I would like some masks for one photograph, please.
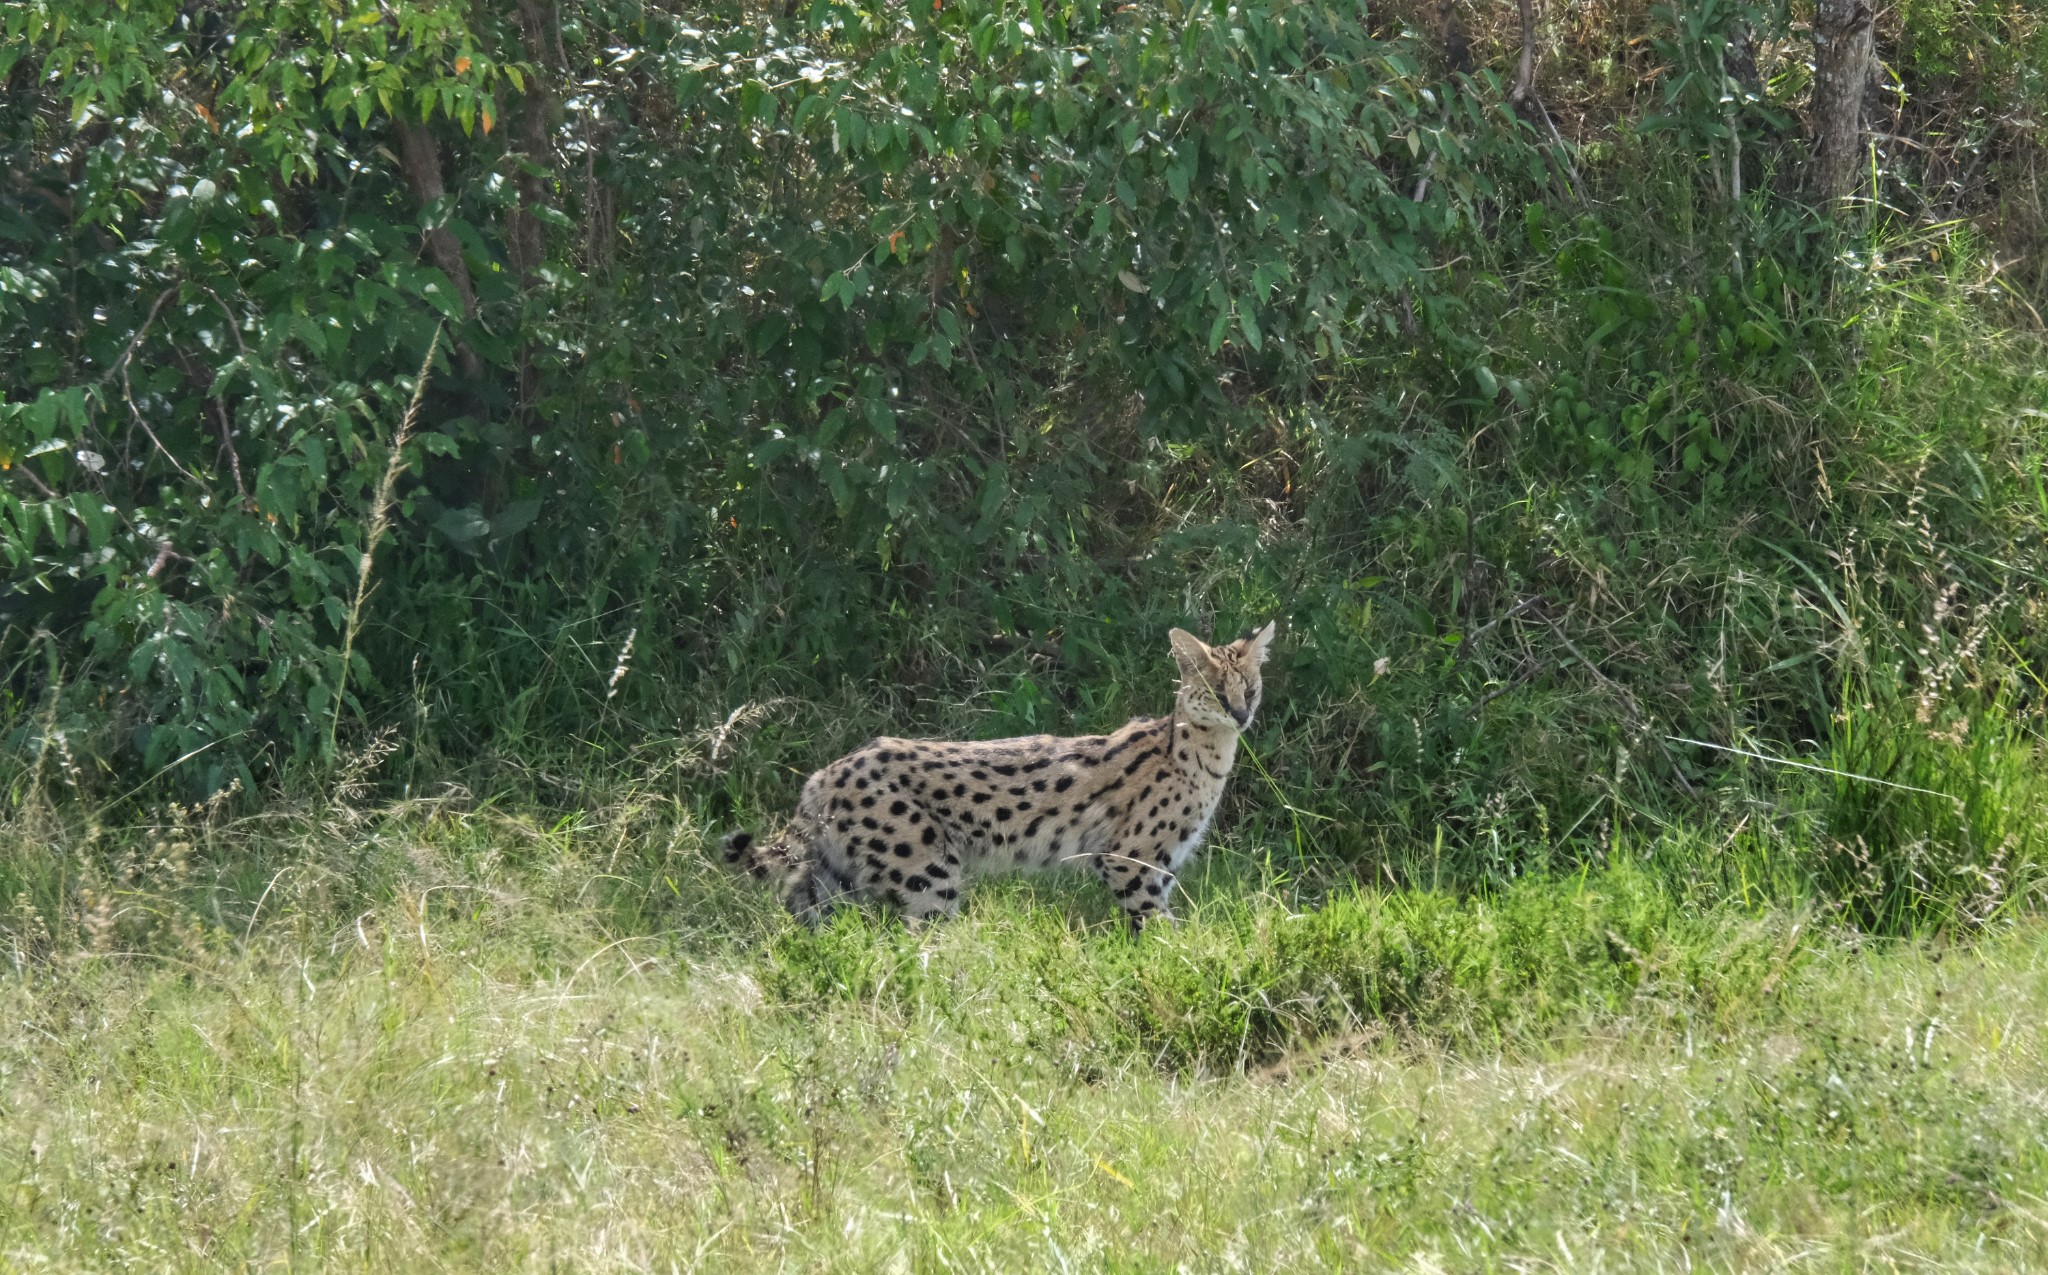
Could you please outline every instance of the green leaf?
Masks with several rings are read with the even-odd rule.
[[[864,415],[868,423],[875,433],[886,441],[894,442],[896,438],[896,415],[892,408],[880,397],[871,397],[864,402]]]
[[[491,531],[491,523],[473,507],[446,509],[432,524],[433,528],[456,547],[465,551],[474,551]]]
[[[421,267],[416,275],[417,294],[449,320],[460,320],[463,316],[462,301],[449,278],[436,267]]]
[[[538,497],[510,502],[490,521],[490,537],[495,542],[501,542],[515,536],[533,523],[543,508],[543,503]]]

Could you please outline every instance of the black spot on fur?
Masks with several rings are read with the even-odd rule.
[[[1056,781],[1055,790],[1058,792],[1066,792],[1073,784],[1074,780],[1072,776],[1063,776]]]

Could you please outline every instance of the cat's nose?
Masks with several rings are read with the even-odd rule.
[[[1249,708],[1231,707],[1227,710],[1241,728],[1248,725],[1251,715]]]

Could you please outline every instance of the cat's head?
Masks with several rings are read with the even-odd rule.
[[[1170,642],[1181,675],[1177,709],[1182,719],[1206,726],[1242,731],[1250,726],[1258,709],[1262,692],[1262,667],[1268,655],[1276,626],[1270,621],[1264,627],[1225,645],[1211,646],[1178,627],[1170,631]]]

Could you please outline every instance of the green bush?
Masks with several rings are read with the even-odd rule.
[[[512,10],[43,1],[10,8],[0,70],[0,202],[0,462],[1,643],[14,792],[291,787],[395,731],[394,786],[462,777],[574,804],[592,767],[641,767],[673,745],[719,759],[685,784],[717,815],[781,805],[820,759],[868,734],[1093,729],[1165,703],[1164,628],[1286,622],[1254,758],[1225,818],[1305,859],[1355,862],[1382,881],[1495,886],[1599,852],[1615,834],[1716,817],[1736,790],[1790,810],[1807,790],[1682,739],[1818,759],[1867,660],[1853,634],[1944,607],[1997,615],[1980,657],[2008,690],[1981,710],[2030,737],[2039,655],[2024,615],[2043,578],[2040,341],[2007,321],[2032,303],[1977,229],[1886,214],[1827,225],[1798,202],[1790,118],[1803,82],[1768,39],[1763,79],[1730,98],[1729,40],[1759,11],[1685,4],[1627,16],[1650,43],[1560,42],[1543,73],[1585,84],[1599,110],[1561,148],[1538,111],[1513,112],[1496,70],[1449,71],[1427,35],[1316,2],[1055,7],[973,0],[926,9],[525,6]],[[420,395],[385,543],[356,591],[402,413]],[[1652,88],[1599,98],[1590,57],[1632,84],[1667,58]],[[2012,172],[2026,148],[2010,129],[1993,146]]]
[[[1093,8],[967,2],[913,15],[826,3],[781,26],[737,9],[671,17],[599,4],[564,11],[547,31],[452,8],[256,4],[203,12],[164,3],[39,3],[9,10],[3,145],[17,188],[0,291],[0,343],[10,350],[0,445],[18,477],[5,493],[11,643],[47,627],[72,675],[67,715],[100,724],[100,755],[155,768],[192,754],[200,786],[329,750],[335,718],[382,720],[411,684],[457,732],[485,730],[508,687],[540,688],[551,721],[591,712],[594,687],[548,685],[559,664],[657,621],[697,658],[845,662],[880,639],[867,605],[974,590],[1131,516],[1086,507],[1104,467],[1149,469],[1137,451],[1214,439],[1230,395],[1302,391],[1347,350],[1394,329],[1396,296],[1440,326],[1444,291],[1424,268],[1471,233],[1495,164],[1525,162],[1512,120],[1475,93],[1432,82],[1405,44],[1375,42],[1338,9],[1308,5],[1118,17]],[[365,527],[415,366],[441,326],[450,331],[406,458],[402,537],[377,572],[376,623],[354,668],[339,666]],[[834,617],[764,633],[766,612]]]

